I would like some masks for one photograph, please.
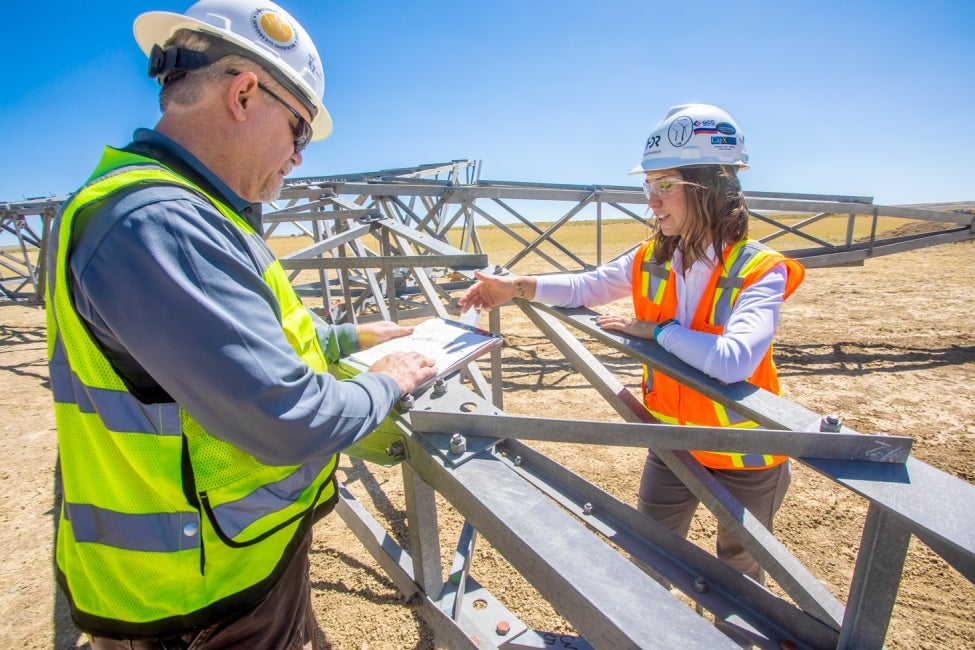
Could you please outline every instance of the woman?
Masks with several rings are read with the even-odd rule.
[[[748,158],[737,123],[723,110],[705,103],[675,106],[647,138],[642,163],[630,172],[645,175],[644,190],[656,220],[653,236],[626,255],[591,272],[545,276],[493,276],[477,273],[477,280],[460,299],[463,310],[493,308],[515,297],[562,306],[595,306],[633,295],[635,317],[602,315],[595,322],[603,328],[653,340],[690,365],[725,383],[747,381],[776,394],[780,392],[771,350],[780,307],[802,281],[805,269],[798,263],[747,237],[748,211],[736,172],[747,168]],[[769,530],[791,480],[790,459],[780,456],[694,451],[694,456]],[[659,421],[672,424],[749,427],[756,426],[723,406],[661,374],[644,368],[644,404]],[[641,480],[638,509],[685,537],[699,501],[651,450]],[[764,585],[765,573],[728,530],[718,524],[717,557]]]

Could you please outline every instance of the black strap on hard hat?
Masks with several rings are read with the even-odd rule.
[[[149,53],[148,68],[148,78],[159,78],[160,84],[165,85],[183,76],[186,72],[204,67],[213,63],[228,55],[238,55],[255,62],[268,72],[273,78],[304,104],[314,118],[317,112],[315,104],[299,86],[278,71],[268,67],[261,61],[254,58],[253,54],[244,48],[218,38],[213,38],[207,50],[201,51],[175,46],[163,47],[155,43]]]
[[[163,85],[174,80],[188,71],[201,68],[211,64],[226,56],[233,54],[241,54],[246,51],[223,41],[214,39],[206,51],[200,51],[174,46],[162,47],[158,44],[154,44],[149,54],[148,69],[148,77],[153,78],[158,77]]]

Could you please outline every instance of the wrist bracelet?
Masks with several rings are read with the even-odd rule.
[[[673,324],[680,324],[675,318],[672,318],[659,323],[654,329],[653,332],[653,340],[657,340],[662,330],[666,327]]]

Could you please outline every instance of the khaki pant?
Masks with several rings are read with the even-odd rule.
[[[646,461],[641,481],[638,503],[639,510],[681,536],[686,537],[699,501],[683,483],[654,453],[650,452]],[[791,460],[771,468],[759,470],[709,470],[720,483],[757,519],[771,532],[773,528],[773,519],[783,500],[791,481]],[[717,557],[764,586],[766,575],[753,557],[747,553],[734,535],[719,522],[717,540]]]

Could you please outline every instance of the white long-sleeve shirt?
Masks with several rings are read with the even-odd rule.
[[[772,342],[776,330],[787,277],[784,263],[776,265],[769,273],[741,292],[723,333],[716,335],[688,329],[685,325],[690,323],[713,270],[713,265],[703,261],[696,262],[683,275],[680,251],[674,253],[673,266],[676,279],[677,305],[676,319],[681,324],[664,328],[657,340],[662,347],[693,367],[722,382],[731,383],[745,380],[753,374]],[[632,295],[632,269],[636,253],[637,249],[590,272],[536,276],[535,301],[566,307],[592,307],[615,301]],[[707,255],[716,262],[713,248],[708,248]]]

